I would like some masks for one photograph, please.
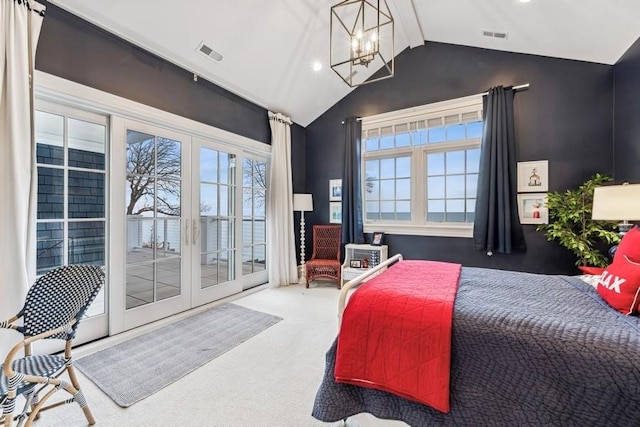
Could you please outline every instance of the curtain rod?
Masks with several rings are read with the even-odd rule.
[[[528,83],[524,84],[518,85],[517,86],[513,86],[512,89],[515,91],[523,90],[527,90],[529,88],[530,84]],[[482,96],[488,95],[488,92],[484,92],[479,95],[483,95]]]
[[[269,111],[268,112],[268,116],[269,120],[274,120],[282,123],[286,123],[290,125],[292,125],[293,124],[290,118],[290,117],[284,115],[280,113],[276,113]]]
[[[527,90],[530,86],[530,84],[528,83],[527,83],[511,87],[514,91]],[[484,92],[480,94],[477,95],[479,96],[483,96],[488,95],[488,92]],[[362,118],[359,117],[355,119],[358,121],[362,121]],[[346,122],[343,120],[340,122],[343,124]]]
[[[359,122],[363,120],[361,117],[357,117],[356,120],[357,121]],[[342,119],[341,124],[343,124],[344,126],[345,121],[343,120]]]

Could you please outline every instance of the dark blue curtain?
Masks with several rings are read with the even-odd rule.
[[[362,215],[361,176],[361,124],[356,117],[349,117],[344,121],[345,141],[344,164],[342,180],[342,243],[364,243]]]
[[[505,88],[499,86],[489,90],[483,98],[483,109],[484,131],[482,143],[473,235],[475,249],[487,251],[487,254],[522,252],[526,250],[526,246],[522,227],[519,221],[517,199],[516,149],[513,101],[514,93],[512,87]]]

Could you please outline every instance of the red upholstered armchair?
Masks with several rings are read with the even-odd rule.
[[[313,253],[311,259],[305,264],[306,270],[306,287],[309,288],[309,282],[319,278],[323,278],[337,281],[337,288],[341,289],[341,265],[340,261],[341,255],[341,225],[313,225]]]

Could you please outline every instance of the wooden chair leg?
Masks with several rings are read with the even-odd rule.
[[[69,365],[67,368],[68,374],[73,386],[80,392],[81,388],[73,365]],[[95,419],[89,407],[88,402],[85,407],[81,407],[84,413],[89,425],[95,425]]]
[[[86,418],[88,422],[88,425],[94,425],[96,422],[94,417],[90,409],[88,403],[86,406],[82,408],[83,411]]]
[[[70,365],[66,367],[66,368],[69,378],[73,386],[78,390],[80,390],[80,385],[78,381],[74,366]]]

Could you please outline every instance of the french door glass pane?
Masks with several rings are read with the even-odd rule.
[[[106,126],[70,118],[68,122],[69,146],[69,166],[83,168],[101,170],[105,170]]]
[[[64,249],[64,222],[39,222],[37,225],[37,252],[36,256],[37,268],[36,274],[41,275],[52,269],[63,265],[64,261],[63,253]]]
[[[235,197],[236,185],[235,170],[236,159],[235,155],[206,147],[200,147],[200,187],[199,191],[200,231],[200,285],[202,289],[206,288],[235,279],[235,258],[236,254],[235,243]]]
[[[47,167],[38,167],[38,186],[37,219],[64,219],[64,169],[55,169]]]
[[[180,287],[181,263],[179,257],[165,260],[156,263],[157,275],[157,300],[161,300],[179,295],[181,291]]]
[[[181,227],[181,142],[136,131],[127,130],[126,199],[125,203],[127,219],[127,258],[126,309],[132,308],[175,296],[181,294],[181,246],[182,242]]]
[[[97,173],[85,171],[69,170],[68,174],[68,212],[69,218],[101,218],[105,216],[105,177],[104,173]]]
[[[83,221],[81,222],[69,222],[68,238],[69,242],[68,247],[68,254],[69,264],[80,264],[105,265],[105,221]]]
[[[37,162],[40,164],[47,164],[60,166],[64,165],[64,117],[59,115],[49,113],[40,111],[35,111],[35,122],[36,126],[35,133],[35,137],[37,149]]]
[[[253,270],[254,272],[266,270],[266,244],[259,244],[254,246],[254,257]]]
[[[127,265],[126,274],[126,308],[128,309],[154,302],[154,266],[151,262],[146,264],[139,264]]]

